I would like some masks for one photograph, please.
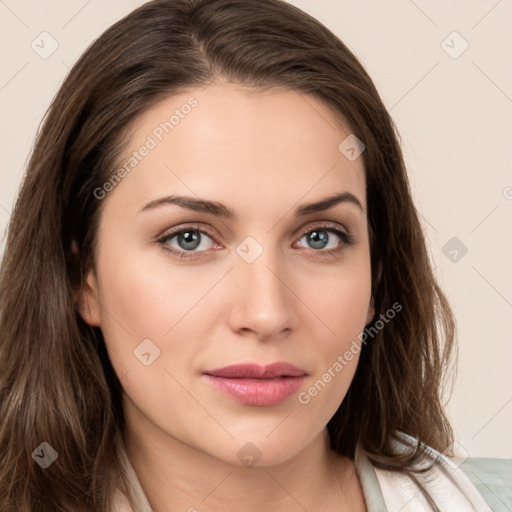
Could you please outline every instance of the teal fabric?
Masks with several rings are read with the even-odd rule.
[[[512,459],[486,458],[475,457],[467,459],[458,467],[470,480],[494,512],[512,512]]]

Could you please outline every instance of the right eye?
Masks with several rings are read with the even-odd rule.
[[[201,253],[213,248],[216,242],[212,238],[208,231],[199,229],[199,225],[194,226],[184,227],[167,233],[157,240],[164,249],[170,253],[181,258],[189,258],[196,257],[193,253]],[[173,239],[175,239],[175,243],[178,247],[170,245]],[[209,241],[204,239],[209,239]]]

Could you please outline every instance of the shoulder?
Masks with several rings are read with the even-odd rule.
[[[382,469],[373,465],[366,456],[363,450],[358,451],[360,480],[365,493],[377,506],[368,510],[381,510],[422,511],[427,512],[436,511],[445,512],[457,510],[470,510],[482,512],[495,512],[512,510],[512,499],[510,487],[512,480],[512,459],[469,458],[464,460],[447,457],[428,446],[422,445],[425,456],[424,460],[412,469],[416,470],[428,467],[425,471],[394,471]],[[407,449],[412,438],[404,438],[405,444],[397,444],[397,450]]]
[[[512,510],[512,459],[508,459],[476,457],[466,459],[459,467],[461,471],[465,474],[483,497],[487,503],[494,511],[507,510]]]

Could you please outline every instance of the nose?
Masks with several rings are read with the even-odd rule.
[[[261,256],[252,263],[248,263],[241,259],[236,262],[235,267],[231,273],[233,281],[233,292],[230,304],[229,322],[233,331],[246,336],[251,335],[261,340],[267,340],[281,337],[295,328],[295,306],[296,298],[293,293],[289,273],[284,271],[284,266],[280,264],[277,257],[271,257],[270,250],[265,250]]]

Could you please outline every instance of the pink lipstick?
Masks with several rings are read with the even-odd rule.
[[[304,370],[285,362],[277,362],[269,365],[261,365],[252,363],[233,365],[218,369],[205,371],[204,376],[211,385],[223,393],[246,405],[263,406],[273,406],[281,403],[299,390],[307,374]]]

